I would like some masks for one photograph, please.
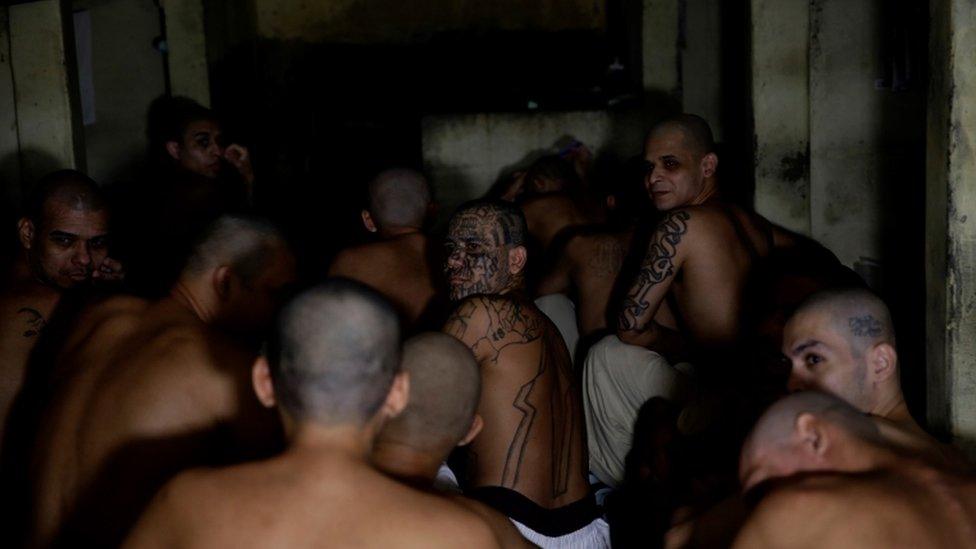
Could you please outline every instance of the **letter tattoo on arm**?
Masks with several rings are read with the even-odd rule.
[[[618,330],[642,333],[652,326],[654,313],[648,300],[648,295],[654,287],[667,280],[675,274],[674,260],[677,254],[677,247],[688,230],[689,213],[685,211],[668,212],[664,219],[659,223],[640,268],[635,282],[625,298],[618,320]],[[659,302],[654,304],[656,308]]]
[[[852,334],[859,337],[870,337],[875,338],[881,336],[883,332],[883,327],[880,321],[869,315],[857,317],[849,317],[848,322]]]

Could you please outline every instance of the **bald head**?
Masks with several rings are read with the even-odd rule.
[[[456,339],[443,333],[423,333],[405,342],[401,367],[410,377],[410,402],[400,415],[386,424],[378,441],[405,445],[443,460],[467,434],[472,425],[480,397],[481,383],[478,366],[470,350]]]
[[[368,189],[369,197],[369,210],[375,223],[381,228],[421,228],[425,220],[431,200],[431,193],[427,182],[423,175],[415,171],[406,169],[392,169],[381,173],[369,183]]]
[[[42,226],[49,209],[55,205],[75,211],[93,212],[107,210],[107,204],[97,184],[89,177],[83,173],[76,170],[61,170],[48,174],[36,182],[28,196],[25,211],[26,216],[37,226]]]
[[[297,420],[329,425],[340,424],[362,425],[372,419],[382,405],[399,370],[400,346],[400,329],[395,311],[379,294],[363,285],[349,280],[335,278],[301,294],[290,302],[281,313],[269,343],[267,355],[277,399],[282,409]]]
[[[685,147],[697,157],[702,157],[707,154],[715,152],[715,145],[713,136],[710,126],[702,117],[691,114],[682,114],[666,119],[653,127],[649,133],[648,139],[669,132],[677,131],[682,134]]]
[[[878,296],[868,290],[862,288],[827,289],[813,294],[799,306],[793,316],[795,318],[817,315],[827,322],[839,334],[843,335],[847,340],[853,353],[860,355],[870,346],[883,342],[895,346],[895,336],[892,321],[888,307]]]
[[[740,462],[740,479],[746,490],[766,479],[784,477],[806,471],[823,470],[846,470],[850,463],[843,457],[857,452],[856,446],[861,443],[879,443],[881,439],[877,426],[869,417],[838,397],[824,393],[811,391],[792,394],[776,402],[762,415],[744,444]]]

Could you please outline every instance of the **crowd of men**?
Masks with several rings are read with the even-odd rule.
[[[253,215],[255,177],[247,147],[225,143],[215,114],[186,100],[174,100],[157,136],[149,177],[137,191],[110,193],[80,171],[57,171],[34,183],[15,230],[19,245],[0,296],[0,491],[5,545],[31,547],[611,547],[960,547],[976,545],[976,478],[963,454],[930,436],[912,417],[901,390],[896,340],[889,308],[825,248],[723,198],[716,149],[708,123],[694,115],[677,115],[653,126],[640,156],[598,179],[579,143],[505,177],[485,196],[457,207],[442,235],[432,230],[434,188],[420,172],[403,168],[384,170],[368,183],[361,223],[373,238],[337,253],[327,272],[300,278],[290,240],[270,222]]]

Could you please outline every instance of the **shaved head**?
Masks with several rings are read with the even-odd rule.
[[[655,125],[649,133],[648,139],[670,131],[679,131],[683,136],[685,146],[699,158],[709,153],[715,153],[715,145],[712,131],[709,125],[702,117],[692,114],[681,114],[665,120]]]
[[[470,350],[456,339],[444,333],[423,333],[405,342],[401,367],[410,377],[410,396],[408,405],[398,416],[386,424],[378,441],[403,444],[443,460],[448,454],[467,434],[472,424],[480,398],[481,382],[478,366]]]
[[[276,250],[288,249],[284,239],[280,232],[270,223],[261,219],[238,216],[224,215],[209,225],[198,238],[187,261],[186,271],[194,275],[222,265],[229,265],[235,273],[247,282],[254,280],[264,270]]]
[[[431,193],[427,182],[423,175],[415,171],[406,169],[392,169],[381,173],[369,183],[368,189],[369,197],[369,210],[375,222],[382,228],[401,227],[421,228],[425,220],[431,200]]]
[[[833,464],[822,456],[816,460],[810,446],[810,437],[803,432],[800,423],[801,416],[807,415],[832,426],[856,440],[877,443],[881,438],[878,428],[869,417],[838,397],[820,392],[811,391],[792,394],[776,402],[760,418],[744,444],[740,462],[740,479],[746,489],[768,478],[783,477],[806,471],[819,470],[831,470],[832,466],[843,467],[840,463]]]
[[[42,226],[49,209],[56,204],[74,211],[102,211],[107,209],[107,204],[96,182],[83,173],[75,170],[61,170],[49,174],[38,180],[28,195],[25,214],[36,226]]]
[[[299,295],[283,309],[269,343],[267,356],[277,398],[282,408],[294,419],[330,425],[337,424],[362,425],[369,421],[381,407],[399,370],[400,348],[400,330],[395,310],[378,293],[359,283],[345,279],[334,278]]]
[[[869,346],[882,342],[895,346],[895,336],[892,321],[888,307],[880,298],[870,291],[862,288],[846,288],[820,291],[812,295],[797,308],[794,317],[805,315],[822,315],[838,333],[843,335],[850,344],[852,352],[859,357]]]

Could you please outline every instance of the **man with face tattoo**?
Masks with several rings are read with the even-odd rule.
[[[23,382],[29,356],[41,332],[66,290],[90,285],[93,280],[119,280],[123,275],[120,264],[108,257],[108,208],[95,182],[80,172],[64,170],[49,174],[37,183],[29,196],[24,215],[18,222],[18,234],[21,252],[8,273],[0,299],[0,419],[0,445],[12,403]]]
[[[484,420],[483,432],[470,446],[467,494],[501,511],[534,535],[530,539],[543,546],[604,547],[609,543],[609,533],[590,492],[586,476],[586,453],[578,388],[574,381],[569,354],[555,326],[524,295],[524,274],[527,261],[525,220],[520,210],[509,203],[479,200],[461,206],[450,221],[446,243],[446,272],[450,286],[450,298],[458,304],[443,330],[470,347],[481,368],[482,392],[477,412]]]

